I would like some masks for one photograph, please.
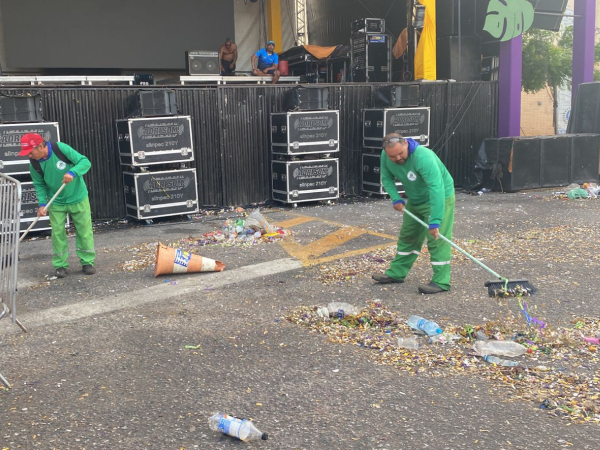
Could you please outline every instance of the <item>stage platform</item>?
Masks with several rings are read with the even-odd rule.
[[[103,85],[112,84],[122,84],[133,85],[134,81],[134,76],[0,76],[0,85],[46,85],[69,84],[75,84],[88,85],[99,84]]]
[[[208,83],[225,84],[231,83],[254,84],[269,84],[273,81],[271,76],[257,77],[259,76],[220,76],[203,75],[199,76],[180,76],[180,85],[191,84],[204,84]],[[300,80],[300,77],[289,76],[285,77],[283,76],[279,78],[278,83],[298,84]]]

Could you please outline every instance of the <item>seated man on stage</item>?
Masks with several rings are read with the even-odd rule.
[[[235,75],[235,70],[236,62],[238,57],[237,46],[232,42],[230,38],[226,38],[224,45],[221,46],[219,52],[220,72],[222,76],[231,76]]]
[[[272,75],[273,79],[272,84],[276,84],[280,76],[280,73],[278,69],[278,55],[274,52],[275,46],[275,42],[271,40],[267,42],[266,48],[260,49],[259,51],[252,55],[251,59],[252,69],[252,74],[256,76],[261,76]]]

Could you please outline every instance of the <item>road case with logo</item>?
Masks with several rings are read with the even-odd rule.
[[[166,116],[168,117],[134,118],[126,119],[117,121],[118,146],[121,165],[134,166],[134,167],[168,163],[188,162],[194,159],[190,116]]]
[[[39,204],[36,192],[32,182],[21,182],[22,191],[22,195],[20,215],[20,220],[21,224],[20,229],[21,233],[24,233],[37,216],[37,212],[39,208]],[[31,230],[32,231],[37,231],[50,230],[51,228],[51,227],[48,215],[40,217]],[[69,216],[67,214],[67,220],[65,226],[68,228],[70,224]]]
[[[23,135],[30,133],[35,133],[40,134],[45,141],[55,142],[60,141],[58,123],[56,122],[46,122],[42,123],[1,124],[0,125],[0,172],[9,175],[29,174],[29,157],[19,157],[18,154],[21,150],[20,141]]]
[[[196,169],[181,169],[166,171],[133,173],[128,171],[123,173],[124,190],[127,216],[137,219],[149,219],[160,217],[197,213],[199,211]]]
[[[286,155],[316,154],[321,153],[329,154],[339,151],[339,111],[335,110],[327,111],[300,111],[281,113],[271,113],[271,122],[272,153]]]
[[[335,158],[326,159],[295,161],[272,161],[272,191],[273,199],[285,203],[295,203],[311,201],[339,199],[339,160]]]
[[[386,193],[381,182],[380,163],[381,154],[372,153],[362,153],[362,191],[381,195],[385,195]],[[403,193],[404,189],[402,183],[396,180],[396,186],[399,193]]]
[[[430,107],[419,107],[415,108],[397,108],[363,109],[363,147],[381,149],[383,146],[383,137],[390,133],[398,133],[407,138],[412,138],[420,144],[425,146],[429,144],[430,124]]]

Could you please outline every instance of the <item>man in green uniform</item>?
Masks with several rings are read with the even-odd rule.
[[[419,255],[426,237],[434,276],[429,284],[419,286],[418,290],[423,294],[433,294],[450,290],[452,247],[437,236],[441,234],[452,240],[455,204],[454,183],[452,177],[435,153],[410,138],[403,138],[400,134],[393,133],[386,136],[383,141],[384,147],[381,157],[381,175],[382,185],[392,200],[394,209],[402,213],[405,208],[425,222],[429,224],[429,231],[409,216],[404,216],[397,244],[397,254],[385,274],[376,274],[371,277],[379,283],[402,283]],[[407,201],[403,200],[399,194],[395,182],[395,178],[403,184]]]
[[[76,228],[76,253],[80,260],[84,274],[91,275],[97,271],[94,266],[95,258],[94,242],[90,207],[87,188],[82,176],[91,168],[90,161],[67,144],[45,142],[39,134],[27,133],[21,139],[21,151],[18,156],[28,156],[30,160],[30,172],[39,203],[38,217],[46,215],[46,204],[65,182],[65,187],[52,203],[48,211],[52,228],[53,264],[55,270],[51,275],[62,279],[67,275],[68,243],[65,227],[67,214],[70,214]]]

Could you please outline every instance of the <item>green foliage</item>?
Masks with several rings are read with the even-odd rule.
[[[527,92],[536,92],[543,88],[547,85],[551,87],[559,87],[565,84],[570,87],[570,79],[572,72],[573,26],[565,28],[562,34],[545,30],[534,29],[523,34],[523,60],[522,79],[523,89]],[[600,42],[595,47],[595,63],[600,62]],[[600,82],[600,70],[594,70],[594,79]]]
[[[572,57],[572,46],[568,46],[569,38],[572,43],[572,30],[569,37],[567,30],[557,41],[557,34],[551,31],[535,29],[524,34],[523,55],[523,69],[522,73],[523,89],[527,92],[536,92],[548,85],[552,87],[558,87],[568,82],[571,75]]]

